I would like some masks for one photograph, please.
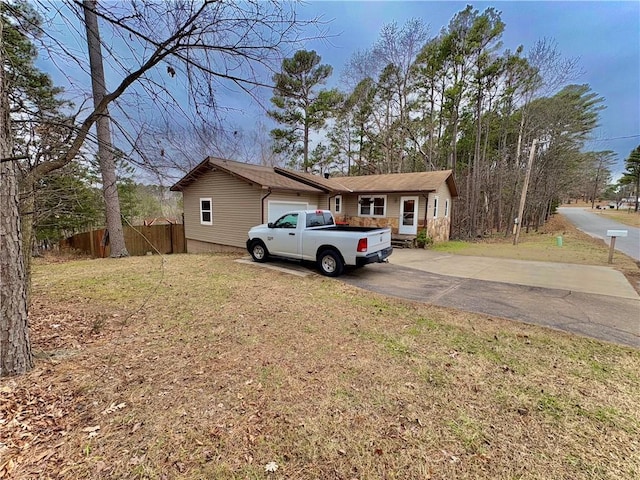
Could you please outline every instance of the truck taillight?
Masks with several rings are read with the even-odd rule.
[[[368,247],[367,238],[362,238],[360,239],[359,239],[357,247],[357,252],[366,252]]]

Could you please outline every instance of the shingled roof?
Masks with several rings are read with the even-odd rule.
[[[270,167],[244,163],[213,157],[208,157],[170,188],[174,191],[181,191],[197,179],[205,172],[218,169],[247,182],[259,185],[263,188],[287,191],[340,194],[341,193],[403,193],[418,192],[423,193],[436,191],[442,184],[446,182],[453,198],[458,196],[453,174],[451,170],[420,172],[325,178],[321,176],[278,167]]]
[[[457,197],[458,195],[453,175],[451,170],[404,173],[399,173],[343,177],[338,177],[334,179],[342,186],[346,187],[352,192],[362,193],[407,192],[426,192],[435,191],[445,182],[448,184],[452,197]]]
[[[247,182],[259,185],[265,189],[272,189],[284,191],[307,192],[319,193],[326,190],[310,185],[304,184],[298,181],[279,174],[275,172],[273,167],[269,167],[244,163],[213,157],[208,157],[169,189],[173,191],[181,191],[201,176],[207,171],[220,170]]]
[[[388,193],[429,192],[436,191],[444,182],[448,184],[452,197],[458,197],[457,190],[451,169],[447,170],[423,172],[381,174],[373,175],[325,178],[318,175],[295,171],[278,167],[273,167],[276,172],[289,178],[296,179],[302,183],[335,193]]]

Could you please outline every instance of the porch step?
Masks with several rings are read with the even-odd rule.
[[[391,245],[395,248],[412,248],[414,247],[412,239],[408,239],[392,238],[391,243]]]

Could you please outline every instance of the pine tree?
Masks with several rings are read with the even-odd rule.
[[[330,76],[333,70],[330,65],[320,65],[321,57],[314,51],[299,50],[293,57],[284,59],[282,63],[282,72],[274,75],[273,79],[275,84],[271,101],[277,110],[268,111],[268,115],[284,127],[271,130],[271,134],[276,144],[275,149],[276,153],[287,153],[291,155],[293,166],[299,166],[305,171],[309,171],[312,166],[310,159],[310,134],[323,128],[327,119],[333,115],[333,110],[338,104],[340,100],[340,94],[335,90],[318,89]],[[302,155],[302,162],[298,161]]]
[[[635,209],[636,213],[639,209],[640,185],[640,145],[630,152],[629,156],[625,161],[625,166],[626,170],[620,182],[624,184],[633,184],[635,187],[634,197]]]

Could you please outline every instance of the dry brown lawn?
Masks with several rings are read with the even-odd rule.
[[[235,262],[235,257],[222,255],[176,255],[114,259],[35,263],[30,329],[37,366],[26,376],[0,380],[0,477],[20,479],[473,479],[640,479],[640,351],[529,325],[384,297],[316,275],[303,278]]]
[[[612,209],[605,210],[596,210],[597,214],[611,219],[623,224],[635,227],[640,228],[640,212],[636,212],[631,209],[618,210]]]

